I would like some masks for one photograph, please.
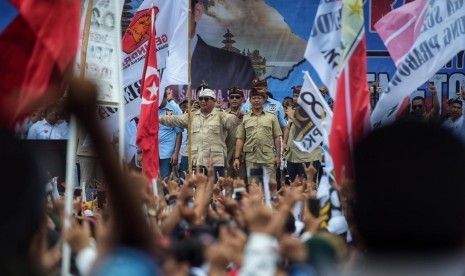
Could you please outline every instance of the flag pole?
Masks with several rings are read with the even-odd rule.
[[[123,88],[123,75],[122,70],[118,70],[117,75],[118,73],[118,85],[120,89],[118,96],[118,114],[119,132],[118,143],[119,157],[120,165],[123,166],[125,145],[125,102],[123,94],[121,89]],[[119,42],[116,46],[116,51],[118,54],[122,53],[121,23],[115,24],[117,36]],[[115,6],[114,6],[117,11],[117,15],[119,15],[119,19],[115,22],[121,22],[121,18],[123,7],[124,1],[115,1]],[[87,44],[86,47],[87,50]]]
[[[66,176],[64,219],[63,226],[65,230],[71,228],[71,221],[73,200],[74,178],[74,168],[76,161],[77,131],[77,123],[75,115],[71,113],[69,128],[69,138],[67,144]],[[88,40],[89,36],[90,24],[92,14],[93,0],[89,0],[87,8],[86,17],[84,28],[84,32],[83,45],[81,53],[80,68],[80,78],[83,79],[85,75],[86,60]],[[71,249],[66,240],[63,244],[62,252],[61,275],[63,276],[71,275],[70,271],[71,261]]]
[[[187,90],[188,104],[188,143],[187,147],[188,151],[188,169],[189,173],[192,172],[192,155],[191,157],[192,152],[191,147],[192,149],[191,132],[192,119],[191,114],[191,100],[192,96],[191,87],[191,40],[192,38],[190,32],[193,27],[192,24],[193,24],[191,19],[192,15],[192,9],[193,9],[191,1],[189,1],[188,18],[188,86]]]

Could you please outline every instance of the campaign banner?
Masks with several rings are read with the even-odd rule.
[[[126,1],[123,9],[122,24],[125,31],[122,40],[122,45],[121,60],[123,68],[123,87],[122,92],[126,107],[125,112],[126,120],[126,124],[130,125],[132,120],[139,117],[141,104],[140,91],[145,59],[147,52],[147,48],[151,18],[151,14],[150,10],[153,4],[158,10],[155,22],[157,33],[155,40],[159,75],[162,80],[166,67],[168,56],[172,54],[170,44],[174,35],[174,31],[180,29],[178,22],[180,15],[186,16],[187,5],[181,1],[145,0],[136,8],[139,3],[138,1]],[[100,121],[105,126],[105,130],[109,140],[118,135],[118,109],[111,106],[99,106],[97,112]],[[187,28],[184,28],[185,36],[182,36],[186,45],[187,42]],[[130,141],[134,137],[126,137],[125,141]],[[164,91],[165,87],[159,87]],[[135,133],[134,130],[129,133]]]
[[[120,27],[121,9],[122,11],[121,3],[117,1],[94,1],[91,13],[90,25],[86,51],[85,70],[85,77],[94,81],[97,85],[98,89],[97,102],[116,105],[119,101],[119,95],[121,91],[121,73],[122,68],[119,56],[121,39]],[[84,42],[84,34],[87,11],[89,0],[82,1],[82,9],[80,27],[79,45],[75,65],[75,71],[78,75],[82,67],[81,62],[82,47],[85,47]]]

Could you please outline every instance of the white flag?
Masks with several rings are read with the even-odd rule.
[[[418,35],[410,49],[401,49],[397,48],[394,56],[402,56],[397,61],[398,66],[397,71],[391,80],[386,90],[381,96],[378,103],[371,116],[371,124],[375,128],[388,124],[394,121],[403,99],[428,80],[460,51],[465,49],[465,1],[439,1],[429,0],[427,4],[428,8],[425,16],[422,16],[421,9],[417,9],[420,14],[416,15],[417,22],[410,24],[405,23],[408,28],[400,29],[388,37],[384,42],[396,45],[396,39],[403,39],[402,32],[409,31],[410,28],[415,28],[411,33]],[[377,30],[380,34],[391,32],[390,26],[399,22],[385,21],[393,16],[401,13],[403,9],[396,9],[384,17],[376,24],[380,26]],[[390,46],[387,45],[389,51],[391,52]],[[398,52],[404,50],[403,54]],[[400,41],[397,45],[401,45]]]
[[[298,105],[295,111],[293,123],[296,129],[293,139],[297,147],[302,151],[311,152],[323,141],[322,130],[322,121],[324,115],[329,121],[332,119],[333,114],[317,87],[306,71],[304,73],[304,82],[297,103]],[[322,114],[325,110],[325,115]]]
[[[329,1],[325,0],[321,0],[318,8],[305,54],[305,58],[310,62],[318,74],[320,78],[327,87],[332,98],[336,100],[336,93],[337,81],[339,70],[340,51],[341,33],[341,17],[342,1],[340,0]]]
[[[173,32],[172,38],[170,42],[168,55],[166,59],[166,66],[160,86],[160,90],[164,91],[167,86],[172,85],[188,85],[188,44],[187,40],[188,34],[188,1],[179,1],[179,17]]]

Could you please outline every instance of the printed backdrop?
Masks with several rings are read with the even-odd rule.
[[[296,0],[292,1],[272,0],[257,0],[253,1],[235,0],[198,0],[205,5],[205,12],[196,25],[196,32],[199,36],[196,47],[203,41],[213,54],[203,51],[200,56],[194,52],[193,63],[197,64],[192,75],[200,73],[202,79],[209,83],[221,83],[221,87],[211,87],[216,90],[218,98],[226,98],[226,88],[244,81],[241,85],[246,87],[249,79],[254,75],[268,80],[268,89],[277,100],[281,101],[287,96],[292,96],[291,86],[303,84],[303,71],[308,71],[318,86],[321,82],[312,67],[304,58],[304,54],[319,2],[318,0]],[[162,81],[160,89],[171,89],[176,101],[186,97],[187,73],[186,63],[187,51],[187,0],[168,1],[164,0],[152,0],[159,9],[156,23],[159,52],[158,57],[159,68]],[[374,29],[374,24],[386,13],[412,0],[365,0],[364,9],[366,26],[367,48],[367,78],[369,82],[378,81],[385,88],[395,72],[395,66],[379,36]],[[124,93],[127,105],[126,112],[127,123],[138,115],[140,107],[140,82],[146,41],[143,37],[130,49],[137,49],[129,53],[123,49]],[[460,91],[460,86],[465,85],[464,62],[464,52],[462,51],[428,81],[434,82],[441,96],[440,101],[444,105],[446,101]],[[138,27],[130,23],[134,15],[141,17],[140,5],[148,7],[148,0],[126,0],[123,8],[122,23],[123,33],[127,28],[138,31]],[[106,125],[109,135],[114,135],[117,130],[117,108],[101,106],[98,112],[99,116]],[[431,95],[423,84],[411,96],[425,95],[428,108],[432,108]],[[223,65],[217,68],[206,66],[209,60],[230,64],[232,68],[226,70]],[[222,48],[230,51],[225,56],[218,58],[216,48]],[[323,28],[331,28],[334,22],[330,20],[321,23]],[[193,83],[191,88],[195,89],[200,83]],[[148,24],[142,19],[140,24]],[[127,70],[132,67],[138,70]]]

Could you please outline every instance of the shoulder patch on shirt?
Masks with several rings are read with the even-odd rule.
[[[276,104],[270,104],[269,107],[269,111],[276,111],[277,109],[277,108]]]
[[[173,110],[167,109],[166,110],[166,115],[173,115]]]

